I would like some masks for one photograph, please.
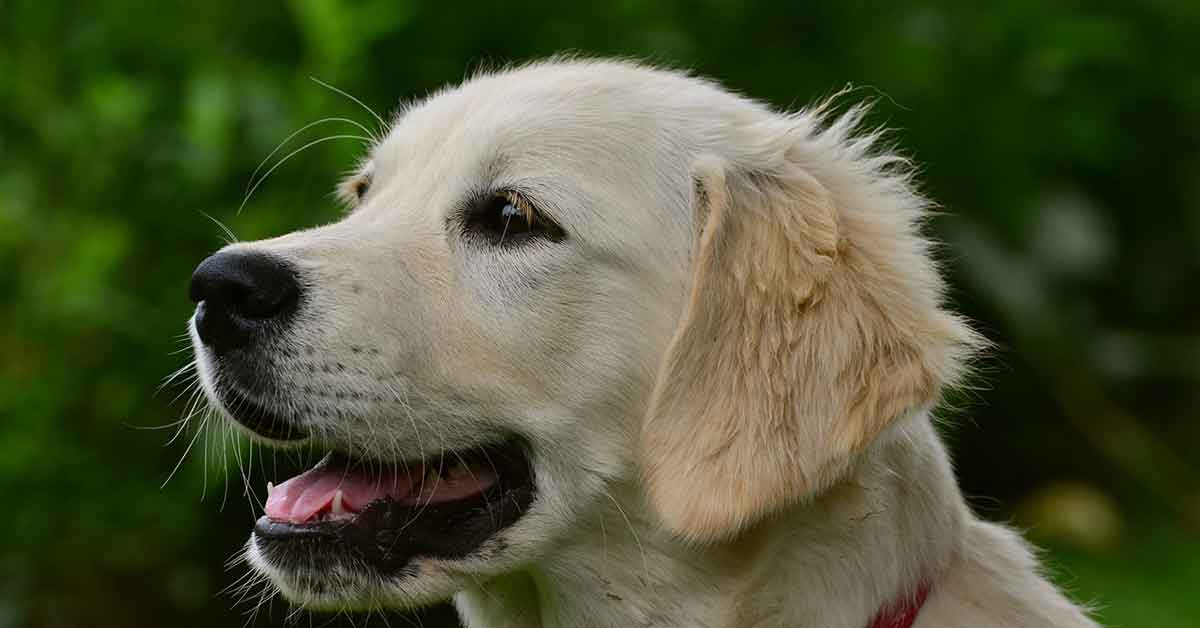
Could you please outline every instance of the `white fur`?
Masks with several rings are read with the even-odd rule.
[[[538,493],[530,512],[466,560],[420,560],[418,574],[379,581],[359,574],[282,573],[251,548],[250,560],[297,603],[314,607],[423,604],[451,597],[470,628],[671,626],[864,628],[879,609],[928,579],[933,589],[916,627],[1082,627],[1096,625],[1043,579],[1027,545],[1011,530],[976,519],[964,503],[926,403],[893,417],[879,417],[879,431],[806,493],[739,516],[722,537],[675,534],[646,495],[640,458],[667,452],[639,451],[639,436],[660,365],[687,300],[698,225],[692,211],[697,159],[713,155],[733,173],[767,168],[762,152],[788,135],[788,154],[833,203],[841,228],[860,229],[858,237],[871,230],[917,238],[904,225],[922,206],[903,178],[886,174],[888,156],[870,152],[871,138],[852,134],[853,117],[826,125],[817,112],[782,115],[692,76],[620,62],[558,60],[475,77],[403,111],[366,162],[372,178],[363,201],[341,222],[235,247],[275,252],[302,269],[308,297],[285,345],[298,357],[278,361],[277,376],[292,384],[288,397],[267,401],[285,407],[307,407],[304,426],[326,442],[376,458],[398,460],[478,444],[483,436],[513,429],[530,438]],[[500,250],[464,240],[452,226],[454,213],[471,191],[519,187],[569,234],[565,242]],[[875,278],[935,282],[902,265],[925,254],[925,241],[911,247],[869,251],[882,261]],[[339,578],[334,594],[305,591],[303,578]],[[203,349],[197,348],[206,387],[215,384]],[[852,206],[869,206],[874,214],[854,214]]]

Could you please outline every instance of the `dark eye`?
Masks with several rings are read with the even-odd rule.
[[[544,239],[550,241],[561,241],[566,235],[562,228],[544,216],[524,197],[514,192],[500,192],[483,198],[467,211],[464,217],[463,230],[465,234],[480,237],[495,245],[517,245],[536,239]]]
[[[344,180],[337,186],[335,195],[347,211],[352,211],[359,205],[369,191],[372,182],[372,178],[370,172],[364,172]]]
[[[367,175],[359,178],[352,183],[351,190],[357,199],[360,200],[364,197],[369,189],[371,181]]]

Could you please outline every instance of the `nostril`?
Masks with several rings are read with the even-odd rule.
[[[290,264],[272,255],[247,251],[223,251],[204,260],[193,274],[189,288],[189,299],[198,304],[195,321],[197,330],[203,342],[218,350],[242,346],[260,323],[282,319],[297,308],[301,290],[297,274]]]
[[[290,278],[279,277],[275,280],[268,280],[250,290],[244,290],[239,294],[235,296],[235,307],[240,314],[248,318],[261,320],[275,317],[293,304],[298,296],[298,286],[295,281]]]

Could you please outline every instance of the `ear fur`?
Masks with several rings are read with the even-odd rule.
[[[935,402],[942,387],[953,382],[977,338],[963,322],[940,308],[941,282],[915,225],[924,206],[902,177],[886,173],[882,160],[842,137],[830,138],[835,129],[795,140],[784,130],[774,165],[747,171],[708,155],[694,163],[693,213],[698,229],[693,256],[693,279],[688,301],[660,367],[641,433],[642,468],[649,501],[669,529],[689,541],[706,542],[727,538],[770,513],[820,494],[843,476],[856,458],[892,421]],[[814,173],[826,176],[837,188],[823,184]]]

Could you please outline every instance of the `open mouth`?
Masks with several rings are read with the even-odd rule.
[[[254,538],[260,552],[272,564],[310,567],[338,563],[368,566],[387,575],[402,571],[415,557],[460,558],[472,553],[491,537],[520,518],[534,499],[533,479],[525,441],[514,437],[501,444],[465,451],[440,453],[424,460],[395,463],[356,460],[338,452],[329,455],[310,470],[270,488],[264,514],[255,525]]]

